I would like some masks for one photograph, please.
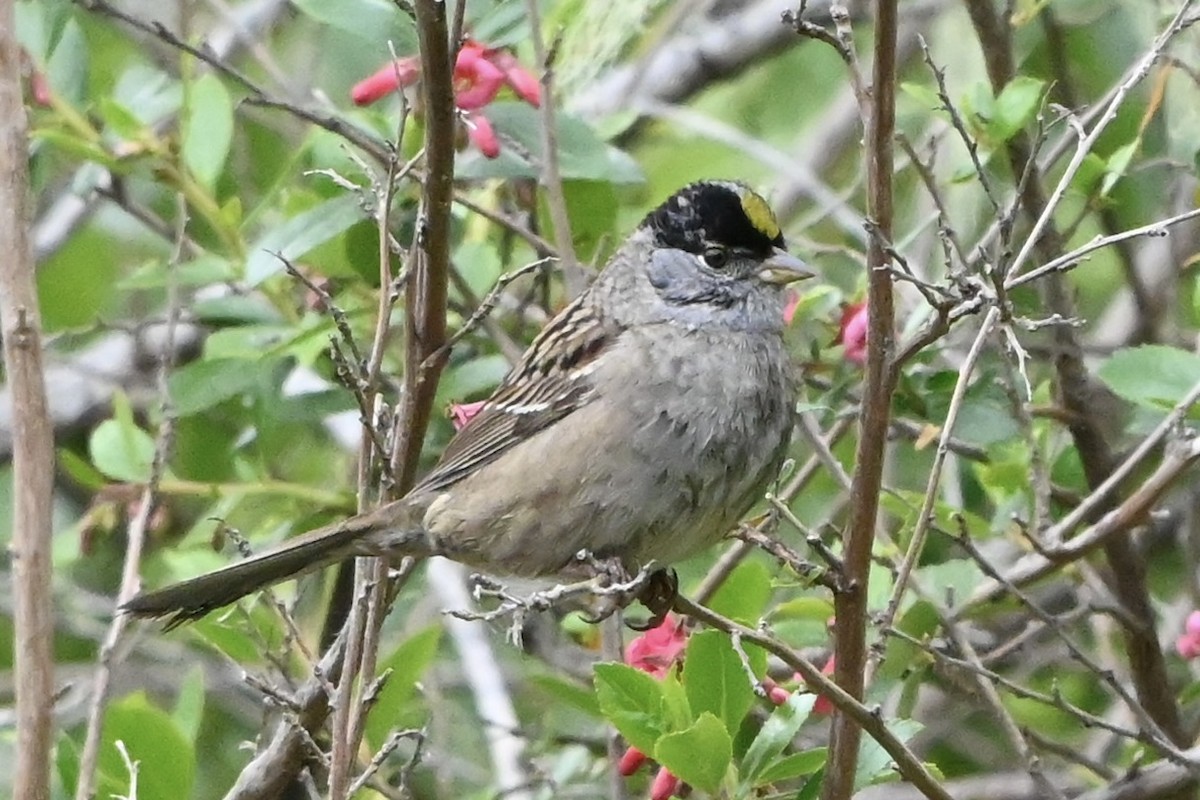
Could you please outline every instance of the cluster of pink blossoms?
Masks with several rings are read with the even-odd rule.
[[[541,104],[541,88],[537,78],[520,64],[512,54],[504,50],[488,47],[473,40],[467,40],[459,50],[454,67],[455,105],[461,112],[471,142],[488,158],[496,158],[500,152],[499,140],[491,123],[481,110],[495,99],[503,87],[508,86],[520,98],[536,108]],[[420,78],[420,60],[416,55],[390,62],[352,87],[351,98],[356,105],[369,105],[399,89],[414,85]]]

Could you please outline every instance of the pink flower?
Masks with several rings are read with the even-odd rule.
[[[687,633],[681,621],[677,621],[669,614],[659,626],[645,632],[627,645],[625,653],[625,663],[659,678],[663,677],[676,662],[680,661],[687,642]]]
[[[647,761],[647,757],[639,750],[633,747],[629,747],[622,756],[618,765],[619,774],[626,777],[634,774]]]
[[[651,786],[650,795],[650,800],[669,800],[676,792],[680,786],[680,780],[665,768],[660,768]]]
[[[469,138],[479,149],[483,155],[489,158],[497,158],[500,152],[500,145],[499,140],[491,123],[485,116],[479,113],[464,114],[464,121],[466,125]]]
[[[489,48],[473,40],[467,40],[457,54],[453,75],[456,107],[465,112],[474,112],[464,116],[470,139],[488,159],[497,157],[501,149],[492,124],[479,112],[494,100],[505,85],[509,86],[518,97],[535,107],[540,105],[540,84],[535,76],[519,64],[512,54],[499,49]],[[420,78],[420,61],[415,55],[388,64],[372,75],[357,83],[351,90],[351,98],[356,105],[365,105],[375,102],[400,88],[414,85]]]
[[[467,425],[482,409],[487,401],[479,401],[475,402],[462,404],[452,403],[447,411],[457,432]]]
[[[486,51],[477,43],[469,42],[460,49],[454,70],[455,104],[459,109],[472,110],[481,108],[493,101],[505,83],[505,73],[491,62],[485,55]]]
[[[409,86],[415,83],[420,73],[420,61],[415,55],[386,64],[375,73],[359,82],[351,90],[351,97],[354,103],[361,106],[373,103],[394,92],[399,88]]]
[[[867,305],[865,301],[859,303],[847,305],[843,311],[838,334],[833,344],[842,344],[844,348],[844,356],[847,360],[860,365],[866,362],[868,318]]]
[[[1185,625],[1185,631],[1176,641],[1176,649],[1180,656],[1189,660],[1200,657],[1200,611],[1193,611],[1188,616]]]
[[[533,107],[540,107],[541,93],[541,87],[537,77],[520,65],[513,54],[500,50],[485,51],[489,60],[496,66],[504,72],[505,80],[518,96]]]

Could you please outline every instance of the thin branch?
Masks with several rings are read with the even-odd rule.
[[[547,50],[542,33],[538,0],[526,0],[526,11],[535,56],[541,68],[541,96],[540,113],[541,117],[542,169],[541,180],[547,192],[548,207],[552,223],[566,290],[570,297],[575,297],[587,287],[587,276],[577,258],[574,248],[559,163],[556,109],[553,92],[553,64],[555,47]]]
[[[160,418],[150,476],[141,493],[136,512],[127,529],[126,548],[117,603],[118,607],[136,594],[140,587],[140,563],[148,526],[159,501],[159,490],[173,443],[175,418],[168,387],[168,379],[172,370],[175,332],[181,313],[178,284],[174,277],[174,271],[181,261],[186,247],[187,203],[182,194],[177,194],[175,246],[168,267],[166,341],[157,369],[157,386]],[[75,794],[76,800],[88,800],[95,796],[96,770],[99,760],[104,715],[108,699],[112,670],[119,662],[117,646],[131,618],[125,614],[115,614],[100,647],[92,684],[92,693]]]

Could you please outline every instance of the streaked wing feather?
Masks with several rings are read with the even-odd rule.
[[[509,449],[569,415],[592,399],[592,386],[585,367],[599,356],[605,345],[619,332],[614,326],[605,323],[587,303],[585,294],[568,306],[550,322],[534,341],[518,365],[509,374],[481,410],[451,441],[434,469],[418,486],[418,491],[443,489],[499,457]]]

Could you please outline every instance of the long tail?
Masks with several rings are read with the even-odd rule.
[[[138,594],[121,607],[123,612],[143,617],[169,617],[165,626],[168,630],[184,623],[195,620],[258,590],[357,555],[422,556],[431,554],[424,534],[405,535],[396,533],[408,515],[404,499],[370,512],[295,537],[259,554],[208,573],[161,589]]]

